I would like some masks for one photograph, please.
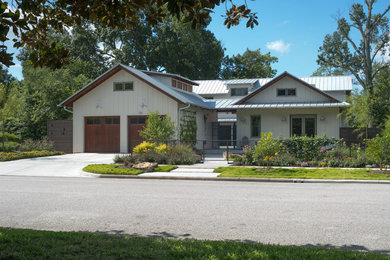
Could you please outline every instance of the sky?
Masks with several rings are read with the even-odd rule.
[[[232,27],[228,29],[223,25],[224,19],[222,16],[226,10],[225,5],[217,7],[212,17],[212,22],[207,28],[215,34],[216,38],[221,41],[227,55],[242,54],[247,49],[254,50],[260,48],[263,54],[269,52],[274,56],[278,58],[278,62],[272,66],[277,70],[277,74],[287,71],[292,74],[298,77],[310,76],[318,67],[316,62],[318,53],[318,49],[322,44],[325,35],[333,33],[337,27],[337,17],[347,17],[350,9],[353,3],[365,3],[361,0],[258,0],[254,1],[248,0],[249,8],[256,12],[259,19],[259,25],[252,29],[245,27],[245,20],[238,26]],[[18,79],[22,79],[21,65],[18,64],[9,68],[9,72]],[[384,10],[390,1],[388,0],[379,0],[374,6],[374,13]],[[232,0],[237,4],[242,4],[243,0]],[[18,50],[11,50],[17,54]],[[14,63],[19,63],[15,58]],[[386,17],[390,17],[389,13]]]

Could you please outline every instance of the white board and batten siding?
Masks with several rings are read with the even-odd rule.
[[[74,102],[73,107],[74,112],[73,117],[73,131],[74,135],[73,142],[73,152],[84,152],[84,147],[85,143],[84,138],[84,118],[91,116],[120,116],[120,152],[127,153],[128,149],[128,116],[135,115],[146,115],[150,112],[157,111],[162,115],[169,114],[174,122],[177,122],[178,108],[178,103],[171,98],[150,86],[144,82],[122,70],[115,74],[85,95]],[[113,82],[133,82],[134,86],[134,91],[113,91]]]

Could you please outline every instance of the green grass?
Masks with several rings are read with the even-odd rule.
[[[120,168],[115,168],[120,165],[116,164],[92,164],[94,165],[89,165],[83,168],[83,171],[90,172],[90,173],[107,174],[128,175],[137,175],[143,173],[143,171],[141,170],[129,168],[122,169]],[[159,166],[154,169],[154,171],[163,172],[168,172],[172,170],[177,168],[177,166],[169,165],[165,166]]]
[[[218,177],[244,177],[267,178],[287,178],[310,179],[349,179],[372,180],[390,180],[390,170],[388,174],[374,173],[370,173],[370,170],[362,169],[351,169],[353,170],[345,169],[328,168],[318,169],[294,168],[291,169],[281,168],[272,168],[268,171],[258,171],[259,168],[237,167],[220,167],[214,170],[214,172],[221,173]]]
[[[164,166],[159,166],[154,169],[155,172],[170,172],[170,171],[178,168],[178,166],[172,165],[166,165]]]
[[[58,155],[60,155],[64,154],[63,152],[53,151],[30,151],[26,152],[0,152],[0,161],[9,161],[14,160],[31,158],[42,157]]]
[[[157,238],[152,238],[73,232],[60,232],[25,230],[0,228],[0,259],[333,259],[362,259],[390,259],[390,256],[381,254],[334,249],[316,248],[292,246],[267,245],[255,243],[249,243],[226,241],[214,241],[187,239],[188,240]]]

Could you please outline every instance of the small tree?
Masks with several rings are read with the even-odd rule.
[[[367,141],[367,146],[366,150],[368,158],[373,160],[375,163],[379,164],[381,171],[383,167],[390,164],[390,135],[386,135],[382,136],[377,135],[376,137],[372,139]]]
[[[160,116],[158,112],[149,112],[145,128],[139,132],[140,136],[149,142],[158,143],[166,142],[171,140],[176,131],[175,124],[171,121],[171,117],[168,115],[164,116]]]
[[[272,137],[272,133],[270,132],[266,134],[262,133],[261,132],[261,137],[260,139],[255,147],[254,155],[257,162],[264,161],[265,161],[268,168],[270,168],[271,161],[273,160],[275,156],[277,156],[280,151],[281,147],[281,145],[280,141]]]

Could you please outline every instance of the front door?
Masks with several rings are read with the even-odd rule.
[[[141,136],[139,135],[139,131],[143,129],[146,125],[146,121],[147,117],[145,116],[129,116],[128,119],[128,142],[129,152],[131,153],[134,147],[141,143],[143,140]]]

